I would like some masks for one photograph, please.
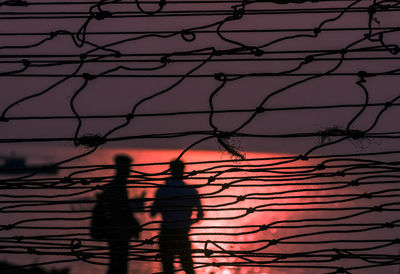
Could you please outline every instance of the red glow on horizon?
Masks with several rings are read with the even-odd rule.
[[[259,193],[272,193],[279,190],[275,187],[262,188],[262,181],[255,184],[260,186],[246,187],[246,184],[253,184],[250,179],[237,183],[238,187],[230,187],[214,195],[209,194],[221,189],[221,184],[229,183],[236,178],[250,176],[251,172],[241,171],[243,172],[228,172],[220,177],[212,185],[198,188],[200,195],[207,197],[201,200],[205,211],[205,220],[201,221],[192,226],[191,234],[207,234],[191,236],[193,242],[192,247],[198,250],[204,250],[206,241],[211,241],[207,248],[216,251],[221,251],[220,247],[226,250],[243,250],[262,247],[262,244],[243,244],[237,245],[227,242],[256,241],[260,239],[273,239],[277,229],[246,234],[257,229],[256,227],[236,228],[242,226],[255,226],[270,223],[277,220],[290,219],[289,213],[285,212],[256,212],[243,217],[237,218],[246,212],[246,208],[254,208],[266,202],[248,199],[238,202],[233,205],[221,206],[226,203],[235,202],[237,196],[255,195]],[[187,164],[185,172],[206,170],[218,166],[222,168],[211,169],[210,173],[197,176],[190,176],[184,181],[190,185],[203,184],[207,183],[207,177],[215,175],[219,171],[229,166],[246,169],[246,165],[259,163],[250,159],[266,158],[279,159],[266,161],[270,163],[281,162],[280,158],[290,156],[281,154],[246,152],[246,157],[251,161],[234,161],[231,155],[217,151],[194,151],[187,152],[181,159]],[[148,173],[157,173],[168,169],[168,162],[175,159],[182,152],[178,150],[142,150],[131,149],[127,150],[112,150],[108,153],[124,153],[129,155],[134,159],[133,163],[138,165],[131,169]],[[223,267],[217,270],[211,267],[201,269],[200,273],[219,273],[223,274],[236,273],[234,269]],[[194,259],[194,261],[225,261],[234,262],[240,259],[234,257],[212,258],[206,259]],[[135,214],[144,223],[160,219],[159,215],[156,219],[150,218],[149,214]],[[154,198],[155,188],[145,189],[147,198]],[[143,191],[139,189],[130,189],[130,196],[135,197]],[[143,233],[143,238],[149,238],[157,233]],[[226,244],[213,245],[212,241],[227,241]],[[161,163],[166,165],[158,165],[140,166],[142,164]],[[207,163],[214,161],[225,161],[229,162],[215,163]],[[216,233],[223,233],[223,235],[212,235]],[[266,171],[257,175],[265,175]],[[157,181],[159,185],[165,181]],[[159,226],[151,225],[152,229]],[[199,229],[198,227],[209,227]]]

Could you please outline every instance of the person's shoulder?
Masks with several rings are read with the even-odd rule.
[[[101,195],[106,196],[110,195],[111,190],[112,192],[112,188],[109,183],[108,185],[107,183],[107,186],[106,184],[101,192]]]
[[[192,195],[198,195],[198,193],[197,189],[192,186],[188,185],[186,185],[187,187],[185,188],[187,192],[191,194]]]
[[[163,187],[159,187],[157,188],[155,193],[157,194],[162,192],[164,188]]]
[[[158,187],[155,194],[156,196],[160,196],[164,195],[167,191],[167,188],[163,186],[159,186],[161,187]]]

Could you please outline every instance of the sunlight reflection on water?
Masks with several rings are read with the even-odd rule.
[[[206,219],[194,225],[191,231],[195,263],[230,262],[244,262],[242,258],[229,256],[229,251],[245,251],[259,248],[262,253],[288,253],[301,252],[314,247],[289,244],[280,244],[263,249],[267,241],[284,237],[319,230],[307,228],[290,229],[280,228],[272,228],[260,231],[258,227],[276,221],[316,217],[323,217],[326,213],[318,211],[289,211],[299,206],[276,204],[288,202],[278,198],[283,196],[277,191],[288,191],[298,188],[296,179],[287,180],[277,179],[272,183],[289,183],[281,186],[263,186],[266,182],[262,176],[276,176],[278,174],[264,171],[255,173],[248,170],[239,172],[231,172],[221,176],[215,183],[198,189],[199,193],[208,197],[201,202],[206,209]],[[65,166],[86,165],[97,165],[112,164],[114,154],[125,153],[130,155],[138,166],[133,167],[132,177],[138,174],[133,171],[156,173],[166,170],[168,162],[178,156],[181,151],[175,150],[102,149],[87,157],[70,163]],[[267,268],[259,266],[243,267],[224,266],[216,267],[209,266],[198,269],[196,273],[217,274],[224,274],[269,273],[273,274],[292,273],[322,273],[321,270],[305,270],[286,268],[279,268],[279,264],[275,264],[276,268]],[[18,155],[26,156],[28,160],[44,158],[50,161],[57,161],[71,155],[71,151],[65,148],[56,148],[48,149],[30,148],[23,151],[17,151]],[[187,162],[230,160],[230,156],[217,151],[191,151],[184,155],[183,160]],[[106,266],[79,262],[67,264],[58,264],[54,267],[70,266],[72,274],[94,274],[105,273]],[[56,256],[39,256],[34,254],[17,256],[3,255],[1,259],[27,264],[49,261],[60,258]],[[160,263],[152,261],[130,261],[130,273],[151,273],[160,271]],[[155,229],[142,232],[141,239],[149,239],[157,234],[158,224],[148,222],[160,221],[159,217],[151,218],[148,213],[135,213],[142,224],[150,223],[144,227]],[[214,176],[218,171],[228,168],[224,167],[208,170],[209,173],[194,175],[185,181],[191,185],[204,184],[210,176]],[[60,209],[70,209],[77,213],[73,216],[90,216],[89,212],[93,208],[92,204],[78,204],[56,207]],[[60,234],[62,230],[36,230],[31,231],[15,230],[2,235],[37,235]],[[147,199],[154,197],[155,188],[145,184],[142,188],[130,188],[130,197],[137,197],[145,190]],[[89,221],[63,221],[62,225],[68,230],[69,226],[82,227],[77,230],[81,233],[88,233],[87,228]],[[71,176],[75,178],[98,176],[113,176],[113,170],[82,173]],[[261,153],[247,153],[247,159],[274,157],[284,157],[284,155]],[[215,164],[202,164],[188,165],[186,171],[203,170],[215,167]],[[33,213],[28,215],[23,214],[8,216],[7,223],[41,215]],[[224,184],[244,176],[252,176],[247,181],[239,182],[225,189]],[[148,245],[143,248],[151,249],[151,253],[144,253],[149,259],[154,258],[157,252],[157,245]],[[260,211],[243,215],[248,209],[257,207],[267,209],[286,209],[275,211]],[[291,197],[290,202],[306,203],[310,201],[317,201],[318,198],[309,199],[305,197],[297,198]],[[74,198],[83,200],[94,199],[95,193],[91,192]],[[208,240],[208,250],[212,250],[214,254],[208,258],[204,257],[205,244]],[[149,182],[163,184],[164,180],[157,180],[157,176],[150,176]],[[60,179],[68,174],[74,169],[65,169],[58,175]],[[236,168],[250,163],[247,162],[229,162]],[[140,164],[154,163],[165,162],[165,165],[140,166]],[[263,256],[250,258],[256,262],[267,260]],[[52,226],[60,225],[53,222],[40,222],[38,226],[46,224]],[[88,241],[86,237],[82,236],[83,243],[94,245],[96,243]],[[279,167],[287,167],[286,171],[290,171],[291,164],[283,164]],[[336,194],[345,194],[348,190],[335,190]],[[264,240],[258,243],[240,243],[240,242]],[[322,237],[308,237],[307,240],[318,240]],[[107,263],[107,260],[96,259],[95,262]],[[245,200],[236,200],[238,196],[245,196]],[[299,165],[312,165],[311,161]],[[46,193],[55,193],[55,190],[47,190]],[[304,209],[314,206],[304,204]],[[234,228],[237,226],[254,226],[242,228]],[[338,205],[330,204],[325,207],[333,207]],[[250,164],[261,164],[253,160]],[[105,245],[97,242],[96,247]],[[369,237],[379,237],[370,233]],[[46,217],[56,215],[47,213]],[[134,254],[142,252],[135,249]],[[263,161],[262,164],[275,162]],[[308,189],[312,189],[316,186],[309,186]],[[33,195],[36,191],[27,192]],[[234,201],[234,204],[223,205]],[[357,273],[373,273],[367,271]],[[317,194],[328,193],[321,191]],[[317,181],[324,181],[321,177]],[[323,239],[330,239],[329,235]],[[354,238],[361,237],[356,234]],[[215,198],[218,194],[222,197]],[[218,245],[213,244],[214,240]],[[218,191],[211,195],[206,195]],[[135,244],[133,240],[131,246]],[[147,205],[151,204],[150,200]]]

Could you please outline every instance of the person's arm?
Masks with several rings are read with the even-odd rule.
[[[159,191],[157,190],[155,197],[155,199],[152,206],[151,207],[150,213],[152,217],[156,215],[159,211],[159,201],[158,196]]]
[[[201,202],[199,199],[199,205],[197,207],[197,219],[198,221],[204,218],[204,212],[202,208]]]
[[[201,203],[200,197],[197,193],[198,198],[196,202],[196,205],[195,205],[197,213],[197,216],[194,222],[197,222],[204,218],[204,213]]]
[[[130,199],[129,202],[129,206],[132,211],[139,211],[143,209],[144,207],[145,194],[146,194],[144,190],[139,198]]]

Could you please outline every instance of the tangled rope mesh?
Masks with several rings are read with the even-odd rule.
[[[371,273],[379,268],[394,274],[400,265],[399,247],[400,207],[398,129],[399,90],[399,1],[356,0],[314,1],[297,0],[247,1],[128,1],[112,0],[67,2],[8,0],[0,3],[0,19],[7,28],[2,30],[0,51],[2,90],[0,143],[4,151],[33,149],[47,144],[52,152],[61,147],[64,152],[52,155],[58,161],[48,166],[27,169],[25,174],[8,174],[0,177],[1,254],[18,258],[25,264],[11,267],[82,264],[107,265],[108,259],[107,246],[89,237],[88,227],[95,196],[113,179],[108,149],[121,149],[117,146],[175,148],[175,156],[189,162],[185,180],[199,190],[207,217],[191,229],[195,267],[205,273],[219,268],[244,273],[312,273]],[[148,194],[142,216],[142,238],[130,242],[130,260],[158,272],[158,234],[160,221],[147,218],[153,198]],[[150,194],[167,179],[167,158],[149,162],[133,163],[129,186],[132,193],[145,188]],[[189,160],[196,149],[213,149],[224,155],[209,160]],[[251,151],[268,151],[270,155],[261,155]],[[58,175],[48,175],[57,169]]]

